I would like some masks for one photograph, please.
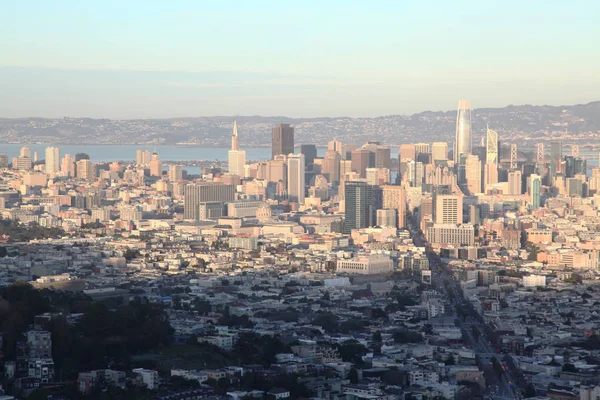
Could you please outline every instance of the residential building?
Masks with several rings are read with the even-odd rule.
[[[76,162],[76,174],[78,178],[89,181],[94,180],[96,176],[92,163],[89,159],[83,159]]]
[[[55,174],[60,171],[60,152],[59,148],[55,147],[47,147],[45,150],[45,165],[46,173],[50,175]]]
[[[159,376],[157,371],[141,368],[136,368],[131,371],[136,374],[140,377],[142,382],[149,390],[153,390],[158,389],[160,382]]]
[[[150,164],[150,175],[153,176],[158,177],[162,176],[162,162],[159,158],[158,153],[154,152],[151,157]]]

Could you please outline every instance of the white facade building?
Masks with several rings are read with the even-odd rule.
[[[132,369],[132,372],[137,374],[141,377],[142,381],[146,386],[150,390],[154,390],[158,388],[159,384],[159,377],[158,372],[154,370],[150,370],[142,368]]]
[[[288,169],[287,173],[288,195],[289,200],[300,204],[304,204],[305,194],[305,158],[303,154],[288,154]]]
[[[393,272],[393,262],[389,257],[376,255],[362,256],[363,255],[350,259],[339,259],[337,263],[337,273],[363,274],[367,275],[372,274],[381,274]]]
[[[54,174],[60,171],[60,152],[59,148],[55,147],[47,147],[45,150],[45,165],[46,173],[50,175]]]
[[[446,244],[453,245],[472,246],[474,243],[474,226],[470,224],[464,224],[460,225],[452,224],[435,224],[427,229],[427,240],[432,244]]]
[[[545,287],[546,285],[546,276],[542,275],[528,275],[523,277],[523,286],[526,287]]]

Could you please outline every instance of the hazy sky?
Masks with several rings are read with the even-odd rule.
[[[205,115],[370,116],[455,108],[459,98],[469,98],[473,108],[503,106],[509,104],[569,104],[600,100],[600,0],[507,0],[499,1],[485,0],[303,1],[217,0],[162,1],[0,0],[0,117],[35,116],[81,116],[119,118],[152,118]]]

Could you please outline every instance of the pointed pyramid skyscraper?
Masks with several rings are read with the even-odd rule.
[[[245,169],[246,155],[245,151],[239,149],[238,136],[237,124],[235,120],[234,120],[232,136],[232,142],[231,149],[228,153],[228,161],[229,173],[237,175],[243,178],[245,175]]]
[[[239,150],[238,135],[237,124],[235,120],[234,121],[232,139],[232,145],[231,150]]]

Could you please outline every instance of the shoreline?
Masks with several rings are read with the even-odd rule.
[[[100,143],[91,144],[87,143],[43,143],[39,142],[33,143],[7,142],[0,142],[0,146],[4,145],[27,146],[112,146],[116,147],[127,146],[136,146],[148,148],[155,147],[177,147],[188,148],[192,147],[197,148],[230,149],[226,144],[221,146],[217,145],[187,144],[142,144],[128,143],[122,144],[106,143],[108,144]],[[243,148],[252,149],[270,149],[271,145],[252,145],[248,146],[243,146]],[[316,145],[317,148],[327,148],[327,145]],[[294,146],[294,148],[299,148],[301,145],[310,143],[301,143]]]

